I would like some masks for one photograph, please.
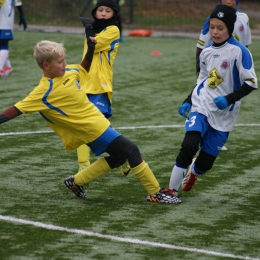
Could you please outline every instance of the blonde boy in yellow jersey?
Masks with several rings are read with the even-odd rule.
[[[96,155],[106,152],[108,156],[100,158],[88,167],[75,175],[67,177],[64,181],[65,186],[73,192],[78,198],[87,198],[83,186],[87,184],[99,177],[107,173],[112,169],[118,167],[128,160],[132,171],[142,184],[148,193],[147,201],[159,203],[166,203],[177,204],[181,202],[171,189],[160,188],[159,184],[146,162],[142,158],[138,147],[131,141],[112,128],[109,121],[102,114],[87,98],[85,92],[81,87],[79,82],[83,82],[87,78],[94,51],[94,38],[88,37],[88,52],[80,65],[71,65],[67,66],[65,59],[65,50],[62,44],[49,41],[40,41],[35,47],[34,52],[34,56],[39,66],[43,71],[43,76],[38,86],[24,99],[12,106],[4,110],[0,115],[0,124],[1,124],[22,114],[40,112],[47,123],[61,138],[66,150],[69,152],[83,144],[87,144]]]
[[[88,22],[93,28],[91,37],[94,36],[96,40],[96,44],[91,67],[89,73],[90,78],[86,80],[82,86],[85,90],[89,100],[97,107],[106,118],[110,118],[112,115],[112,108],[111,108],[113,92],[113,66],[119,45],[120,34],[117,21],[118,7],[116,0],[97,0],[94,8],[92,11],[93,23],[88,18]],[[78,157],[79,171],[90,165],[89,156],[90,158],[90,151],[88,146],[82,145],[77,150]],[[88,48],[86,40],[84,40],[83,60]]]

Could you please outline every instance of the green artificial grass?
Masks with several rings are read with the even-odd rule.
[[[260,259],[260,250],[259,217],[260,209],[259,176],[260,172],[259,159],[260,155],[259,138],[260,116],[258,112],[258,90],[243,100],[239,117],[227,143],[228,151],[221,153],[211,171],[200,177],[195,187],[189,192],[180,192],[182,204],[175,205],[152,204],[145,201],[147,193],[132,173],[126,177],[121,176],[119,169],[115,169],[106,175],[92,182],[86,190],[88,199],[77,199],[63,184],[63,178],[76,173],[78,168],[76,151],[67,154],[58,136],[51,131],[38,113],[20,116],[2,125],[1,124],[0,155],[1,178],[0,185],[0,255],[3,260],[52,259],[134,259],[138,260],[163,259],[214,259]],[[161,185],[167,187],[170,175],[184,135],[184,119],[178,115],[177,110],[179,106],[195,84],[195,61],[196,39],[174,38],[152,38],[126,37],[126,43],[121,43],[114,66],[114,89],[112,126],[136,143]],[[4,110],[26,96],[38,83],[42,74],[33,58],[33,48],[37,42],[44,39],[64,42],[67,52],[66,63],[80,63],[83,46],[83,35],[25,32],[15,32],[15,40],[10,43],[10,59],[14,70],[11,76],[0,78],[0,111]],[[255,61],[255,68],[259,78],[260,58],[258,48],[260,41],[255,39],[250,49]],[[151,56],[153,50],[160,50],[162,56]],[[11,217],[31,222],[21,223]],[[91,162],[97,159],[92,155]]]

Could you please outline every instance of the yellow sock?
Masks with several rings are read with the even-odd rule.
[[[76,174],[74,177],[74,183],[80,186],[82,186],[88,183],[109,172],[111,169],[107,162],[106,162],[105,158],[100,158],[92,164],[90,166]]]
[[[144,160],[142,163],[137,166],[133,168],[131,168],[132,171],[139,180],[150,195],[154,195],[155,194],[160,190],[160,186],[158,182],[148,165]]]
[[[86,145],[81,145],[81,146],[77,148],[77,152],[78,158],[79,168],[80,168],[84,165],[89,166],[90,164],[89,158],[90,156],[90,148]]]

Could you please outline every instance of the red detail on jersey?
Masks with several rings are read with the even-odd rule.
[[[229,62],[226,60],[224,60],[221,65],[221,68],[225,69],[225,70],[229,68]]]

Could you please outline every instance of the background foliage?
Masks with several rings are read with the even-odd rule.
[[[204,21],[218,2],[217,0],[206,0],[146,0],[139,1],[129,0],[124,0],[124,4],[120,6],[120,11],[122,16],[124,29],[154,29],[163,32],[171,31],[180,32],[199,32]],[[36,0],[32,1],[28,0],[23,0],[23,6],[28,24],[28,30],[35,29],[35,25],[49,27],[55,26],[76,27],[81,27],[81,24],[78,20],[78,16],[85,16],[91,18],[91,11],[94,6],[92,0],[72,0],[68,1],[60,0],[48,0],[44,1]],[[250,25],[253,30],[258,30],[260,26],[260,18],[259,14],[260,10],[260,6],[259,1],[241,0],[237,7],[247,13],[250,19]]]

